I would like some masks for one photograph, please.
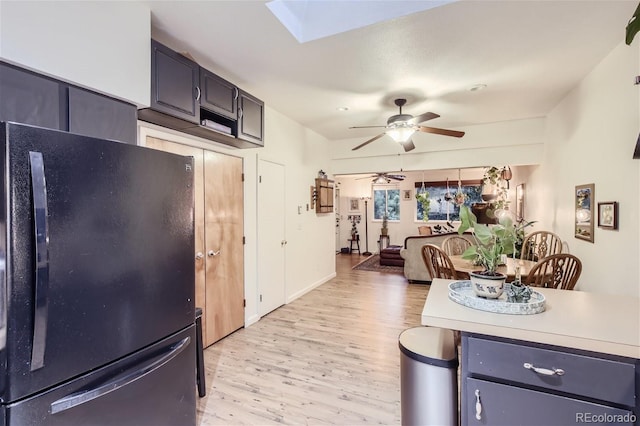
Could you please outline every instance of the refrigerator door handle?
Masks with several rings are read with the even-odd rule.
[[[47,190],[44,169],[44,162],[42,153],[29,151],[31,175],[34,220],[35,250],[35,284],[34,307],[33,341],[30,370],[34,371],[43,367],[46,344],[48,308],[49,274],[49,246],[48,221]]]
[[[183,351],[190,343],[191,337],[185,337],[185,338],[167,347],[163,353],[154,357],[142,366],[136,366],[117,375],[106,382],[94,388],[86,390],[82,390],[66,396],[51,403],[51,414],[55,414],[61,412],[103,396],[113,391],[115,391],[151,373],[164,365],[170,361]]]

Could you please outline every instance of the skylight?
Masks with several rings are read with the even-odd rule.
[[[394,1],[384,0],[362,0],[358,1],[330,0],[273,0],[265,3],[270,10],[299,42],[303,43],[344,32],[387,20],[426,10],[457,1],[455,0],[430,0],[412,1],[398,0]]]

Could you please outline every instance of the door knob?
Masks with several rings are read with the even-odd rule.
[[[201,252],[197,252],[195,258],[197,259],[195,260],[200,260],[204,258],[204,254]]]
[[[211,250],[206,254],[210,257],[214,257],[219,255],[220,254],[220,250],[216,251]]]

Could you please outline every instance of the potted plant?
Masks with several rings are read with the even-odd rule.
[[[502,293],[506,276],[496,270],[504,257],[514,253],[516,244],[524,227],[529,226],[532,222],[515,225],[509,215],[504,215],[497,224],[491,226],[477,223],[477,218],[466,205],[461,205],[460,210],[460,216],[461,224],[458,230],[459,235],[470,229],[475,243],[462,254],[463,259],[472,260],[484,269],[470,273],[472,286],[479,296],[490,298],[498,298]]]
[[[420,190],[416,192],[415,196],[417,200],[421,205],[423,212],[423,216],[422,221],[428,221],[428,214],[430,209],[430,205],[429,192],[425,189]]]
[[[385,236],[388,235],[388,216],[386,213],[383,215],[382,222],[381,235]]]

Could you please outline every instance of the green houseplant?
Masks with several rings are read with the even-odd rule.
[[[428,215],[430,208],[430,201],[429,197],[430,195],[427,190],[423,189],[424,190],[416,191],[415,197],[421,205],[423,212],[423,216],[422,220],[425,222],[429,220]]]
[[[475,243],[462,254],[463,259],[471,260],[481,266],[482,270],[470,274],[473,287],[477,294],[484,297],[493,298],[499,297],[502,291],[506,276],[496,270],[501,263],[503,255],[512,255],[516,249],[516,244],[521,237],[524,228],[532,224],[533,222],[514,224],[509,214],[501,217],[498,224],[491,226],[477,223],[477,218],[465,204],[460,207],[460,216],[461,224],[458,230],[459,235],[470,229]]]

